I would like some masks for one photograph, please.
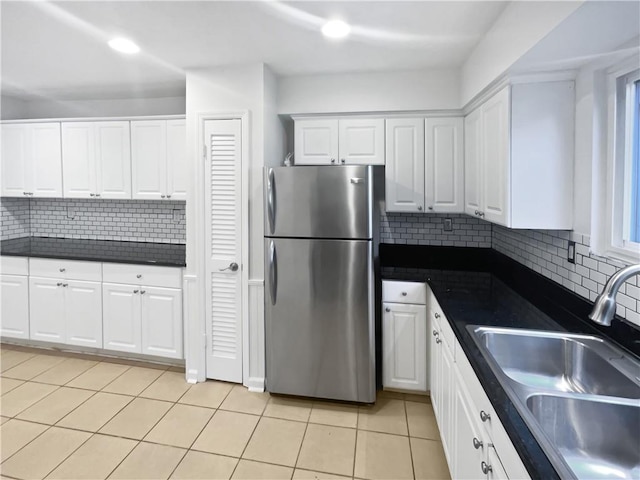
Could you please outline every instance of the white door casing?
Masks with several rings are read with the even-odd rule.
[[[242,148],[242,121],[238,119],[207,120],[203,123],[206,154],[205,171],[205,210],[205,270],[206,346],[206,377],[235,382],[243,382],[243,277],[242,273],[243,215]]]

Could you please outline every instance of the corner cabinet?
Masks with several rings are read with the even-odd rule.
[[[465,117],[465,213],[511,228],[544,229],[572,229],[575,94],[573,81],[553,81],[510,85],[503,88]]]
[[[62,197],[62,167],[60,123],[55,122],[47,123],[30,123],[2,124],[1,131],[2,156],[1,161],[1,176],[2,196],[13,197]]]
[[[425,283],[392,281],[384,280],[383,285],[383,362],[383,388],[390,389],[422,392],[427,393],[428,385],[427,358],[428,354],[427,335],[426,288]]]
[[[385,165],[385,120],[378,118],[294,118],[294,164],[299,165]]]

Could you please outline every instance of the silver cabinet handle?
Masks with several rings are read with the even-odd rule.
[[[68,287],[68,283],[63,283],[62,287],[63,286],[64,287]]]
[[[438,344],[442,343],[442,340],[438,337],[440,336],[436,337],[436,343]]]
[[[62,282],[58,282],[56,285],[59,287],[63,285],[63,283]]]
[[[133,291],[134,295],[135,294],[139,293],[139,291],[140,290],[136,289],[134,290]]]
[[[437,330],[433,330],[432,335],[434,336],[438,336],[439,334]]]
[[[332,158],[331,161],[332,164],[335,164],[335,158]]]
[[[482,471],[485,475],[492,471],[492,467],[489,465],[484,461],[481,462],[481,467]]]
[[[477,210],[475,210],[474,213],[475,215],[479,215],[479,211]]]
[[[404,292],[403,290],[402,295],[403,296],[407,296],[407,292]]]
[[[435,313],[434,316],[436,319],[440,318],[440,314],[439,313]]]
[[[482,421],[482,422],[486,422],[486,421],[490,420],[490,414],[487,413],[483,410],[481,410],[480,413],[480,417]]]
[[[60,267],[59,272],[63,273],[67,270],[65,268],[61,268]]]
[[[473,445],[475,449],[479,449],[483,447],[483,442],[479,440],[475,437],[473,439]]]
[[[163,199],[166,198],[166,195],[161,195],[162,200]]]
[[[269,168],[267,178],[267,211],[269,226],[270,233],[274,233],[275,226],[276,208],[277,207],[276,200],[276,194],[275,173],[273,168]]]
[[[422,211],[423,209],[423,207],[422,206],[418,206],[417,209],[418,211]]]
[[[386,307],[385,310],[385,312],[389,312],[392,310],[388,307]]]
[[[141,290],[140,292],[141,294],[145,294],[147,292],[145,290]]]
[[[275,244],[271,239],[269,247],[269,289],[271,300],[272,305],[275,305],[277,300],[277,255]]]
[[[95,197],[95,193],[89,193],[90,197]]]
[[[341,159],[341,163],[344,164],[345,164],[345,159],[343,159],[345,158]]]
[[[137,273],[136,278],[141,279],[142,278],[142,274],[138,274]]]
[[[171,198],[171,195],[166,195],[166,198],[169,199]]]
[[[237,271],[239,267],[237,263],[235,262],[233,262],[229,264],[230,265],[224,268],[220,269],[219,270],[219,271],[223,271],[230,270],[233,272]]]
[[[429,206],[428,208],[429,210],[433,210],[433,206]]]
[[[479,212],[479,216],[482,217],[486,216],[485,215],[485,213],[483,212]]]

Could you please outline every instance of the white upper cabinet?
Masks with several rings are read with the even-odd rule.
[[[385,165],[385,119],[367,118],[320,119],[296,119],[294,129],[294,158],[295,164],[300,165],[376,164]]]
[[[366,119],[339,119],[339,156],[340,164],[373,165],[385,165],[385,119]]]
[[[465,117],[465,177],[465,212],[492,222],[512,228],[541,229],[572,229],[574,125],[575,106],[574,85],[572,81],[551,81],[506,86]]]
[[[387,212],[419,212],[424,211],[425,192],[424,157],[424,118],[409,118],[405,119],[386,119],[386,128],[385,207]]]
[[[427,211],[439,213],[462,213],[464,209],[464,152],[463,117],[446,117],[444,118],[426,118],[425,123],[425,199]]]
[[[165,120],[131,121],[133,199],[163,199],[186,200],[186,139],[185,120],[179,120]]]
[[[104,122],[62,122],[62,152],[64,179],[64,198],[92,198],[125,199],[131,198],[131,163],[129,121],[106,121]]]
[[[61,154],[60,123],[54,122],[47,123],[17,124],[2,124],[2,196],[60,197],[62,193],[62,177]]]

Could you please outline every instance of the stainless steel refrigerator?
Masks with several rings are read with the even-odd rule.
[[[266,385],[269,392],[312,397],[370,403],[375,401],[376,385],[376,326],[380,319],[378,245],[379,203],[384,196],[384,167],[365,166],[265,167],[265,243]]]

